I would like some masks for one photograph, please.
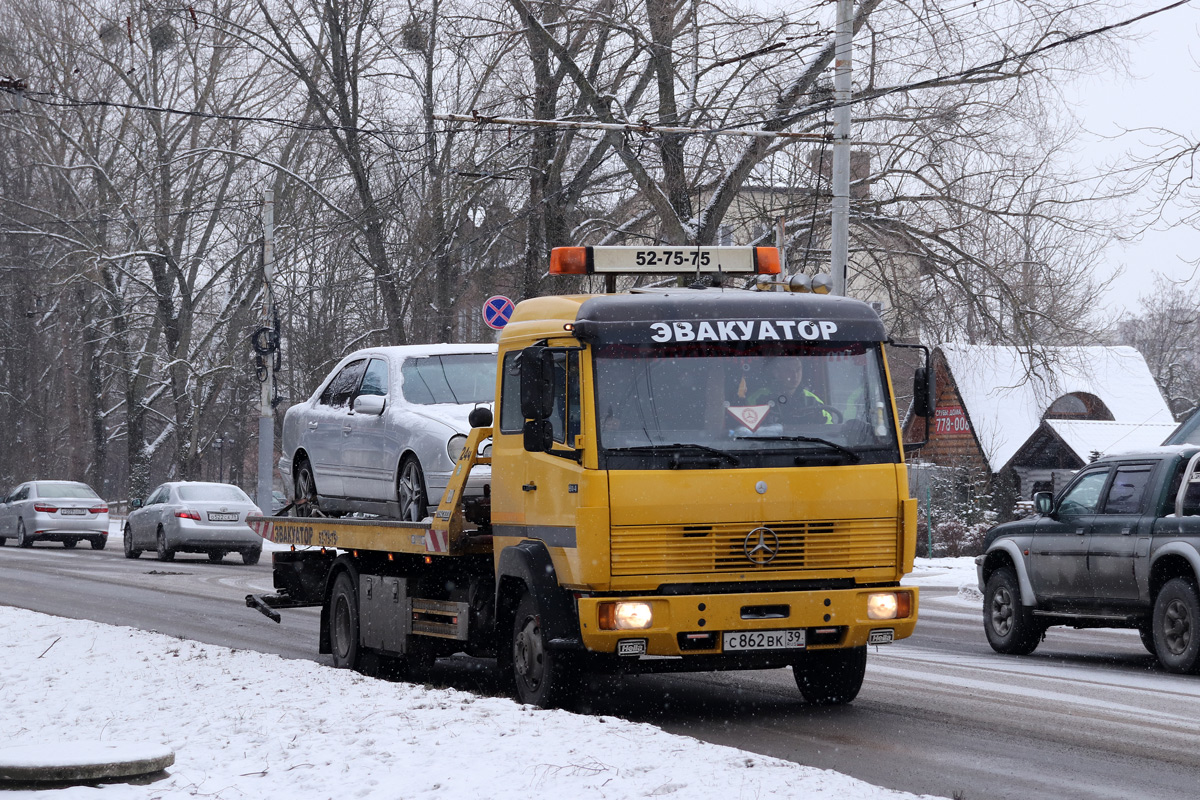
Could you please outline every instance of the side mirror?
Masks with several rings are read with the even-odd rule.
[[[553,410],[553,369],[554,359],[553,354],[547,347],[534,345],[526,348],[522,351],[520,359],[520,395],[522,415],[526,419],[543,420],[550,416]]]
[[[523,441],[524,449],[529,452],[549,452],[553,446],[553,429],[549,419],[535,419],[525,421],[523,432]]]
[[[913,411],[917,416],[928,417],[933,411],[936,405],[932,377],[926,367],[918,367],[914,373],[913,396]]]
[[[360,395],[353,401],[353,413],[360,414],[378,416],[383,413],[386,403],[386,397],[379,395]]]
[[[1047,515],[1051,512],[1053,505],[1053,496],[1051,492],[1044,491],[1035,493],[1033,497],[1035,508],[1040,515]]]
[[[479,406],[471,410],[468,418],[468,422],[472,428],[491,428],[493,425],[493,414],[489,408],[483,406]]]
[[[130,500],[129,505],[131,509],[137,509],[143,507],[144,501],[140,498],[134,498]]]

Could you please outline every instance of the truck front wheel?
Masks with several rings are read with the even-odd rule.
[[[359,613],[357,596],[353,581],[348,573],[343,571],[335,579],[330,598],[329,611],[330,616],[329,623],[333,663],[336,668],[354,669],[358,666],[361,647],[359,637]]]
[[[854,700],[861,688],[865,675],[867,647],[861,646],[847,649],[810,651],[802,654],[793,664],[793,671],[798,688],[805,700],[814,705],[844,705]]]
[[[538,604],[531,594],[525,593],[517,607],[512,643],[512,665],[517,701],[547,709],[558,706],[571,697],[578,683],[577,668],[567,654],[548,648]]]
[[[998,568],[989,578],[985,587],[983,602],[983,610],[985,633],[990,645],[995,651],[1003,654],[1024,655],[1032,653],[1040,643],[1044,630],[1035,623],[1031,609],[1023,604],[1020,593],[1020,586],[1016,575],[1009,566]]]

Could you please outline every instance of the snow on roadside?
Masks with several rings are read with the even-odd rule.
[[[522,706],[510,700],[372,679],[308,662],[214,646],[136,630],[0,607],[0,663],[6,665],[0,683],[0,707],[5,709],[0,748],[54,741],[141,741],[173,747],[177,758],[167,777],[148,785],[113,784],[52,790],[4,792],[6,800],[21,798],[225,798],[466,798],[591,797],[615,800],[653,796],[719,800],[742,798],[914,798],[910,794],[883,789],[843,775],[666,733],[650,725]]]

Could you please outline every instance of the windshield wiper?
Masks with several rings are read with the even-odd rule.
[[[665,454],[680,455],[680,451],[687,450],[713,455],[726,460],[734,466],[740,464],[740,459],[735,455],[726,451],[706,445],[694,443],[674,443],[670,444],[656,444],[615,448],[611,448],[609,452],[640,452],[654,454]]]
[[[739,440],[782,441],[812,443],[825,445],[846,455],[852,459],[851,463],[858,463],[862,457],[857,453],[839,444],[822,438],[797,435],[768,435],[766,436],[739,436],[734,438]]]

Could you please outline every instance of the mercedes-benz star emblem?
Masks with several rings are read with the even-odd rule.
[[[768,527],[758,527],[746,535],[743,545],[743,549],[748,560],[757,565],[764,566],[772,562],[780,552],[780,541],[778,535]]]

